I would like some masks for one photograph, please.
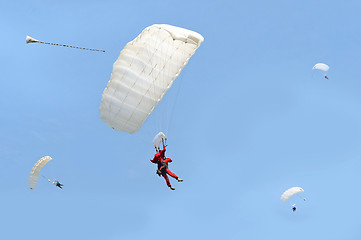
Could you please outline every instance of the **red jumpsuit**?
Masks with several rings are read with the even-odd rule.
[[[165,158],[165,154],[166,148],[162,148],[164,149],[155,154],[153,160],[150,160],[151,162],[156,164],[158,165],[158,169],[160,170],[162,166],[162,162],[166,163],[166,167],[165,171],[162,171],[162,175],[166,181],[168,187],[172,186],[171,185],[168,177],[167,174],[176,179],[178,179],[177,175],[170,171],[167,164],[173,161],[169,158]]]
[[[160,151],[155,154],[153,160],[149,160],[153,163],[158,164],[158,168],[159,170],[161,166],[161,162],[164,158],[165,160],[165,154],[166,148],[162,148],[164,149]]]

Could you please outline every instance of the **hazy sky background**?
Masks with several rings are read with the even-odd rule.
[[[12,240],[70,239],[105,240],[130,239],[297,239],[361,240],[360,182],[361,178],[361,81],[359,75],[361,52],[361,1],[299,1],[145,1],[0,1],[1,51],[0,123],[1,185],[0,238]],[[110,77],[112,65],[127,42],[131,41],[146,27],[156,23],[165,23],[193,30],[204,36],[204,41],[162,102],[136,135],[113,131],[98,117],[101,95]],[[182,184],[170,179],[176,191],[170,191],[163,180],[155,174],[156,166],[149,162],[154,153],[152,138],[158,131],[156,116],[166,112],[164,104],[178,93],[169,130],[167,156],[174,159],[169,168],[185,180]],[[41,177],[35,192],[27,188],[28,175],[35,162],[47,154],[54,159],[41,171],[46,177],[60,180],[65,185],[62,191]],[[25,45],[26,35],[45,41],[102,49],[107,53],[94,52],[37,44]],[[281,192],[293,186],[304,187],[306,202],[296,197],[286,204],[280,201]],[[324,79],[322,73],[311,70],[317,61],[330,64],[329,80]],[[290,210],[294,202],[298,208],[295,213]]]

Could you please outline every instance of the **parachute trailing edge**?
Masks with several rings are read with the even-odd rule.
[[[28,185],[30,189],[35,190],[38,180],[41,169],[50,161],[53,159],[49,156],[45,156],[36,162],[36,163],[32,169],[29,176],[29,180]]]
[[[126,45],[120,54],[113,66],[113,70],[109,81],[103,93],[99,110],[101,119],[109,126],[118,131],[124,131],[130,133],[135,133],[140,129],[144,122],[150,115],[183,69],[204,39],[200,34],[190,30],[165,24],[156,24],[146,28],[133,40]]]

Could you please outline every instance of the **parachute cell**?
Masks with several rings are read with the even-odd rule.
[[[329,70],[329,66],[327,64],[321,63],[316,63],[318,64],[314,65],[313,69],[316,70],[314,69],[320,70],[326,72]]]
[[[166,93],[196,50],[204,40],[201,35],[193,31],[165,24],[155,24],[143,30],[141,34],[132,41],[127,44],[114,64],[112,74],[106,88],[103,93],[100,108],[100,117],[104,122],[115,130],[136,133]]]
[[[29,176],[29,180],[28,185],[30,189],[35,190],[38,180],[41,169],[52,159],[50,156],[46,156],[37,161],[37,162],[32,169],[30,174]]]
[[[304,192],[304,190],[302,188],[298,187],[293,187],[287,190],[282,194],[281,199],[284,203],[285,202],[291,197],[295,194],[302,192]]]

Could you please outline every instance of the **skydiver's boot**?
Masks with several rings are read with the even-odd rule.
[[[175,190],[175,188],[171,186],[169,186],[171,190]]]
[[[178,183],[179,182],[183,182],[183,179],[179,178],[177,178]]]

